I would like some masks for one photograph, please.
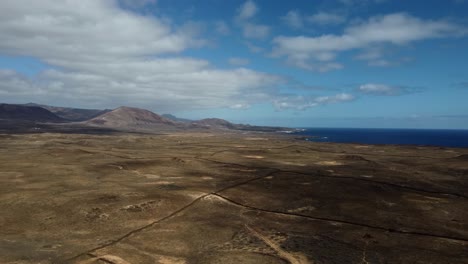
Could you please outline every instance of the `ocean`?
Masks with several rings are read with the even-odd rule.
[[[468,130],[455,130],[433,129],[388,129],[334,128],[305,128],[300,131],[292,134],[304,136],[306,140],[310,141],[321,142],[351,143],[370,144],[386,144],[409,145],[440,146],[438,147],[468,147]]]

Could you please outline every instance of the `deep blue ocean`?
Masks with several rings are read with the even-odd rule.
[[[445,147],[468,147],[468,130],[417,129],[372,129],[350,128],[307,128],[302,131],[293,133],[297,135],[305,136],[307,141],[324,142],[350,143],[373,144],[392,144],[438,146]]]

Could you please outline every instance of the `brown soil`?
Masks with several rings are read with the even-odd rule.
[[[135,134],[89,135],[43,133],[45,134],[0,135],[0,263],[156,263],[179,264],[204,263],[468,263],[468,149],[443,149],[427,147],[372,146],[314,143],[265,134],[225,134],[189,133],[165,135],[139,135]]]

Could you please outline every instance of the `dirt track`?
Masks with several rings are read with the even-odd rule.
[[[193,133],[166,135],[84,135],[60,134],[0,135],[0,263],[468,263],[468,150],[427,147],[368,146],[351,144],[319,144],[257,134],[249,135],[232,134],[220,135]]]

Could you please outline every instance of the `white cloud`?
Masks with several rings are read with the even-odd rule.
[[[250,99],[250,94],[268,94],[270,88],[284,81],[280,77],[247,69],[221,70],[214,68],[208,61],[177,56],[179,52],[198,46],[205,41],[197,38],[197,27],[192,24],[179,27],[172,25],[157,17],[145,16],[123,10],[115,1],[82,0],[78,1],[51,1],[18,0],[2,2],[0,10],[0,54],[15,56],[30,56],[47,63],[50,67],[32,80],[10,70],[2,70],[0,76],[0,92],[3,98],[12,98],[22,94],[24,100],[54,103],[61,102],[72,102],[79,106],[113,107],[124,104],[151,108],[156,111],[166,111],[221,107],[228,107],[238,104],[257,103]]]
[[[32,56],[54,60],[73,60],[77,59],[77,54],[82,54],[78,60],[100,61],[119,56],[136,56],[167,53],[177,53],[195,44],[196,40],[180,32],[173,31],[170,25],[159,19],[152,17],[142,16],[119,9],[116,3],[111,1],[60,1],[60,2],[48,0],[40,1],[30,1],[20,0],[1,3],[0,16],[0,30],[2,37],[0,48],[1,52],[15,55],[25,53]]]
[[[306,70],[320,72],[326,72],[334,70],[339,70],[345,67],[341,64],[336,62],[324,62],[310,63],[300,59],[289,58],[285,61],[287,65],[295,67]]]
[[[35,88],[33,84],[27,77],[23,76],[12,70],[6,69],[0,69],[0,94],[7,95],[13,93],[18,95],[22,95],[30,93],[37,94],[39,91]]]
[[[367,61],[367,65],[377,67],[386,67],[394,65],[396,65],[399,63],[389,61],[389,60],[381,58],[384,56],[384,49],[380,47],[370,47],[365,49],[364,50],[364,51],[356,56],[355,59]]]
[[[249,59],[243,58],[242,58],[233,57],[228,59],[228,63],[235,66],[244,66],[250,63]]]
[[[324,12],[320,12],[308,17],[307,20],[312,23],[320,25],[334,25],[343,23],[346,21],[346,17],[344,16],[332,13]]]
[[[334,95],[330,96],[312,97],[300,96],[290,96],[280,97],[274,100],[273,103],[274,107],[278,110],[286,110],[290,109],[295,110],[306,110],[306,109],[322,105],[330,104],[347,102],[355,100],[355,98],[353,95],[344,93]]]
[[[354,57],[355,59],[360,60],[367,61],[367,66],[378,67],[382,67],[397,66],[406,63],[410,62],[414,59],[410,57],[397,57],[393,56],[389,59],[384,58],[385,56],[389,57],[387,53],[383,47],[375,46],[364,48],[363,52]]]
[[[413,42],[422,40],[447,37],[455,37],[467,34],[467,30],[455,24],[445,21],[423,20],[404,13],[398,13],[382,16],[372,17],[367,21],[347,27],[342,35],[337,35],[329,34],[316,37],[297,36],[295,37],[279,36],[273,39],[274,45],[272,55],[278,57],[286,57],[288,62],[300,68],[304,68],[309,65],[312,70],[317,62],[323,61],[324,54],[331,58],[344,51],[368,48],[372,45],[377,45],[388,44],[400,46]]]
[[[148,108],[158,112],[184,111],[198,109],[229,107],[235,109],[245,109],[257,103],[271,102],[276,105],[279,97],[284,103],[294,97],[281,95],[274,89],[279,85],[284,85],[288,82],[282,77],[242,68],[225,70],[215,68],[206,60],[183,57],[179,53],[203,44],[205,40],[199,38],[197,34],[200,30],[200,24],[190,22],[181,26],[174,25],[161,18],[141,15],[122,9],[116,1],[104,0],[58,1],[48,0],[19,0],[0,3],[0,54],[11,56],[29,56],[44,62],[47,68],[33,77],[26,77],[10,69],[0,70],[0,93],[3,101],[12,101],[16,100],[84,107],[112,108],[121,105],[127,105]],[[339,97],[309,98],[309,106],[346,101],[350,98]],[[330,56],[323,52],[322,61],[330,60]],[[238,64],[248,62],[238,60],[233,62]]]
[[[249,96],[253,93],[258,93],[268,97],[269,91],[265,88],[273,86],[282,81],[278,77],[253,71],[248,69],[224,70],[211,69],[206,62],[198,61],[190,61],[190,59],[163,59],[144,62],[140,61],[130,61],[114,64],[100,64],[93,67],[101,67],[101,70],[93,69],[87,72],[79,71],[67,72],[55,70],[46,70],[38,76],[39,82],[32,82],[27,79],[20,79],[18,74],[0,75],[0,92],[10,96],[24,95],[25,100],[38,100],[43,101],[49,98],[59,98],[66,101],[77,101],[86,106],[113,107],[123,104],[129,104],[137,106],[147,106],[159,111],[167,111],[227,107],[237,104],[258,103]]]
[[[395,96],[409,93],[410,91],[408,88],[396,86],[391,86],[383,84],[369,83],[368,84],[364,84],[360,86],[359,85],[358,91],[367,94],[375,95],[390,96]]]
[[[369,22],[347,28],[346,32],[342,37],[355,39],[355,43],[348,42],[349,48],[353,48],[353,46],[358,45],[358,46],[376,43],[387,43],[401,45],[416,41],[427,39],[455,36],[459,36],[467,33],[466,29],[462,28],[459,26],[443,20],[436,21],[430,20],[423,20],[404,13],[397,13],[384,16],[379,16],[371,18]]]
[[[372,60],[368,62],[369,67],[370,66],[381,67],[386,67],[395,65],[397,64],[390,61],[383,59],[379,59],[377,60]]]
[[[353,95],[344,93],[342,93],[332,96],[324,96],[316,98],[316,102],[322,104],[326,104],[344,102],[351,101],[355,99],[355,98]]]
[[[258,11],[258,7],[257,6],[253,1],[249,0],[242,4],[238,10],[238,13],[237,18],[240,20],[246,20],[251,18],[255,16]]]
[[[257,39],[265,39],[270,33],[270,27],[266,25],[258,24],[251,21],[257,13],[258,13],[259,9],[253,1],[249,0],[239,7],[237,15],[235,18],[236,23],[242,28],[244,38]]]
[[[235,104],[229,107],[232,109],[239,109],[243,110],[248,109],[251,107],[249,104]]]
[[[125,7],[133,9],[138,9],[147,6],[147,5],[156,4],[157,1],[155,0],[120,0],[120,3]]]
[[[303,19],[299,11],[295,10],[291,10],[284,16],[280,19],[290,27],[294,29],[298,29],[303,27]]]

